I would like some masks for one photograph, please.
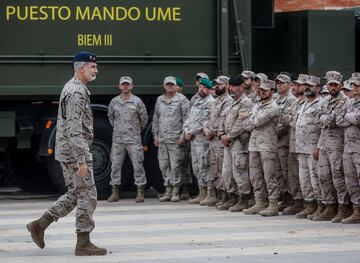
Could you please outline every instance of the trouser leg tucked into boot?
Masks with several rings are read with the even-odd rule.
[[[138,186],[137,189],[137,195],[135,201],[137,203],[145,202],[144,201],[144,186]]]
[[[314,199],[314,201],[308,202],[305,203],[305,209],[298,213],[296,215],[298,219],[304,219],[308,217],[308,215],[314,214],[317,209],[317,203]]]
[[[109,202],[118,202],[119,200],[119,185],[112,185],[112,192],[111,196],[106,200]]]
[[[45,247],[44,238],[44,234],[45,230],[54,220],[49,214],[45,213],[44,214],[44,215],[38,219],[33,221],[26,225],[26,226],[28,230],[31,234],[31,236],[34,242],[42,249]]]
[[[235,205],[230,207],[229,210],[231,212],[239,212],[243,211],[243,210],[248,208],[248,199],[251,197],[248,195],[239,195],[239,200]]]
[[[325,210],[325,205],[320,201],[318,201],[317,204],[317,209],[314,213],[307,216],[308,219],[313,220],[314,217],[318,216],[324,212]]]
[[[285,193],[282,193],[281,198],[282,199],[280,203],[279,201],[278,208],[278,210],[281,212],[286,208],[291,206],[293,204],[293,200],[291,194],[287,192],[283,192]]]
[[[172,196],[172,186],[166,186],[166,190],[165,194],[161,197],[159,199],[160,202],[170,201]]]
[[[174,186],[172,192],[171,202],[179,202],[180,200],[180,186]]]
[[[180,198],[182,200],[188,200],[190,196],[190,185],[188,184],[185,184],[182,186]]]
[[[265,198],[255,198],[255,203],[252,207],[243,210],[243,213],[249,215],[258,214],[267,207],[266,206]]]
[[[215,206],[215,204],[219,201],[216,196],[216,189],[214,185],[209,185],[207,188],[207,196],[204,200],[200,201],[200,205]]]
[[[229,194],[229,200],[225,203],[222,205],[217,206],[216,208],[219,210],[227,210],[231,207],[235,205],[238,201],[238,196],[235,194]]]
[[[360,206],[354,206],[354,211],[351,216],[347,218],[342,220],[341,223],[346,224],[356,224],[360,223]]]
[[[294,215],[304,210],[304,204],[302,199],[300,200],[294,200],[294,204],[293,205],[288,207],[283,210],[282,215]]]
[[[199,192],[198,196],[194,198],[189,200],[189,203],[192,204],[199,204],[200,202],[201,201],[205,199],[207,195],[207,188],[202,186],[199,186]]]
[[[338,208],[338,212],[336,216],[331,220],[333,224],[334,223],[339,223],[344,219],[345,219],[351,215],[353,211],[351,205],[349,204],[339,204]]]
[[[313,217],[312,221],[329,221],[333,219],[336,216],[337,212],[337,205],[335,204],[329,204],[325,206],[325,210],[320,215]]]
[[[278,204],[278,200],[274,199],[273,200],[269,200],[269,206],[264,210],[260,211],[260,215],[268,217],[271,216],[278,216],[279,214]]]
[[[108,251],[104,248],[100,248],[96,246],[90,242],[89,233],[77,233],[77,242],[75,250],[75,255],[78,256],[88,256],[105,255],[107,252]]]
[[[218,190],[218,196],[219,194],[220,201],[215,204],[215,206],[216,208],[221,205],[225,204],[228,200],[229,198],[227,192],[225,191],[220,190],[219,192]]]

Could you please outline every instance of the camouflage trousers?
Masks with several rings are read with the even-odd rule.
[[[182,171],[181,164],[184,158],[184,150],[176,143],[168,143],[160,142],[158,150],[158,155],[159,165],[164,181],[164,185],[167,186],[171,185],[172,186],[180,186],[182,182]]]
[[[232,146],[224,148],[224,158],[222,170],[222,175],[225,185],[227,192],[239,195],[245,195],[251,193],[251,185],[249,175],[249,153],[241,151],[241,144],[237,139]]]
[[[343,169],[343,154],[341,150],[320,150],[319,159],[319,179],[321,187],[323,198],[323,204],[335,204],[337,200],[339,204],[349,204],[349,196],[347,191]]]
[[[281,189],[280,184],[283,178],[281,174],[279,174],[280,167],[278,158],[278,154],[275,152],[250,152],[249,156],[250,172],[250,179],[253,190],[256,198],[267,198],[271,200],[276,200],[279,198]]]
[[[291,153],[290,151],[288,159],[288,177],[287,175],[288,188],[294,200],[301,200],[303,199],[299,178],[299,162],[296,153]]]
[[[210,174],[209,150],[209,145],[206,141],[202,144],[200,144],[191,142],[191,155],[193,172],[198,182],[198,185],[202,187],[206,187],[212,184],[212,178]]]
[[[111,178],[110,185],[121,185],[122,170],[122,166],[124,162],[127,152],[129,156],[132,163],[134,173],[135,185],[140,186],[144,186],[147,182],[145,173],[143,165],[144,157],[143,147],[140,143],[126,144],[122,143],[118,143],[113,141],[111,152],[111,160],[112,164],[111,169]]]
[[[212,178],[212,179],[217,190],[221,190],[225,191],[225,187],[224,182],[222,176],[222,168],[224,156],[224,147],[220,140],[216,138],[214,138],[214,139],[210,141],[210,170]]]
[[[72,211],[76,206],[76,233],[88,233],[92,231],[95,226],[93,217],[93,213],[97,205],[97,192],[94,179],[92,162],[87,162],[88,167],[89,167],[87,175],[83,177],[76,175],[78,168],[77,163],[65,163],[61,162],[61,165],[67,192],[58,199],[51,208],[46,211],[56,222],[60,218],[64,217]]]
[[[190,150],[191,152],[190,141],[189,143],[188,141],[181,145],[180,146],[183,151],[184,157],[181,162],[181,176],[182,184],[192,184],[191,165],[191,155]]]
[[[360,204],[360,153],[344,153],[343,156],[345,179],[346,184],[351,200],[351,202],[355,205],[359,206]]]
[[[289,151],[289,147],[281,147],[277,149],[279,164],[280,164],[280,168],[278,172],[281,176],[282,175],[280,178],[280,189],[281,193],[286,192],[291,192],[289,191],[288,182],[288,169]]]
[[[312,154],[298,154],[299,164],[299,175],[301,188],[303,197],[305,201],[310,202],[315,200],[322,201],[322,193],[320,187],[319,181],[318,166],[318,161],[313,158]]]

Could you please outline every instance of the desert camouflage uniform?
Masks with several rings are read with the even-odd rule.
[[[346,112],[345,117],[337,119],[337,123],[341,126],[345,126],[345,143],[343,157],[345,177],[345,180],[348,192],[349,192],[351,200],[355,207],[360,207],[360,187],[359,183],[360,177],[360,100],[355,97],[345,103]]]
[[[127,152],[132,162],[134,173],[135,185],[140,186],[144,186],[147,182],[143,165],[144,155],[141,139],[141,131],[147,126],[148,117],[144,103],[137,96],[133,95],[127,100],[122,99],[121,95],[113,98],[109,105],[108,112],[109,123],[113,126],[113,131],[111,153],[111,159],[112,163],[111,172],[111,180],[110,185],[121,185],[121,170]]]
[[[210,170],[213,180],[216,189],[221,190],[225,190],[224,182],[222,176],[222,168],[224,156],[224,146],[219,139],[218,134],[221,124],[224,120],[231,104],[233,100],[230,95],[226,94],[224,96],[218,97],[213,101],[210,107],[210,115],[207,127],[213,136],[209,143],[210,145]]]
[[[311,102],[306,101],[301,107],[297,116],[295,136],[296,138],[296,152],[298,153],[299,163],[299,175],[301,188],[303,197],[306,202],[310,202],[315,200],[320,201],[322,200],[322,194],[319,182],[318,165],[318,161],[313,158],[313,152],[317,147],[320,135],[319,120],[320,104],[320,99],[318,98]]]
[[[192,165],[194,176],[197,178],[199,186],[204,187],[210,186],[212,182],[212,178],[210,175],[209,150],[209,144],[204,135],[203,132],[204,127],[206,127],[210,112],[210,106],[213,100],[213,96],[209,95],[204,98],[201,97],[197,99],[191,108],[190,112],[189,117],[186,122],[184,128],[193,136],[191,142],[191,151]]]
[[[344,114],[347,97],[341,92],[335,99],[331,96],[325,98],[321,106],[320,119],[320,126],[322,129],[321,139],[318,145],[320,150],[319,159],[319,176],[323,199],[323,203],[327,205],[335,204],[337,200],[339,204],[349,204],[349,196],[346,187],[343,169],[344,132],[344,127],[339,127],[336,123],[336,119],[340,118]]]
[[[180,186],[182,182],[182,173],[181,164],[185,156],[184,149],[177,143],[183,131],[184,125],[189,113],[189,101],[184,99],[185,96],[177,92],[173,98],[168,99],[163,95],[159,96],[156,103],[153,119],[152,128],[154,139],[158,140],[159,144],[158,155],[159,164],[164,180],[164,186]]]
[[[230,107],[225,120],[221,126],[218,136],[227,135],[231,142],[230,146],[224,148],[224,158],[222,170],[222,175],[226,188],[227,192],[241,196],[251,193],[251,185],[249,175],[249,168],[248,164],[249,160],[248,152],[249,132],[244,130],[243,125],[244,120],[247,118],[252,107],[252,102],[244,93],[238,100],[233,102]]]
[[[55,159],[60,161],[67,190],[65,194],[61,196],[47,212],[56,221],[60,218],[65,216],[69,213],[76,207],[76,233],[89,233],[95,228],[94,224],[93,213],[97,204],[97,194],[93,172],[92,157],[90,149],[93,139],[93,119],[90,102],[90,93],[86,86],[78,79],[74,77],[65,85],[61,93],[58,112],[55,152]],[[79,165],[85,163],[88,165],[88,173],[81,177],[76,175]]]

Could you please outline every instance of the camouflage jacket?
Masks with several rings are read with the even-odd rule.
[[[189,101],[183,94],[177,93],[174,97],[170,99],[166,99],[164,94],[157,98],[153,119],[152,128],[154,139],[156,139],[160,142],[171,143],[175,143],[180,137],[183,131],[184,125],[188,117],[189,113]]]
[[[135,143],[141,143],[141,132],[146,126],[148,121],[148,117],[145,106],[141,99],[133,94],[127,101],[122,99],[121,94],[112,99],[109,105],[108,112],[109,123],[113,126],[113,141],[120,143],[124,143],[128,144]]]
[[[299,111],[302,105],[306,102],[306,98],[302,100],[298,99],[296,101],[291,107],[291,116],[289,126],[289,152],[292,153],[296,153],[296,138],[295,133],[296,123],[298,116]]]
[[[226,115],[233,101],[232,97],[228,94],[225,95],[217,98],[212,101],[210,108],[210,113],[209,120],[207,124],[207,127],[214,136],[217,136],[220,128],[221,123],[225,120]]]
[[[93,119],[90,101],[90,93],[85,84],[84,84],[77,78],[75,77],[66,83],[61,93],[60,97],[57,120],[57,126],[55,150],[55,159],[61,162],[66,162],[71,163],[75,162],[79,164],[83,164],[87,161],[92,161],[92,155],[90,149],[93,139]]]

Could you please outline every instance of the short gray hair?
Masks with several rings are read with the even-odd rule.
[[[77,72],[79,69],[80,68],[84,66],[87,62],[74,62],[73,66],[74,70],[74,72]]]

